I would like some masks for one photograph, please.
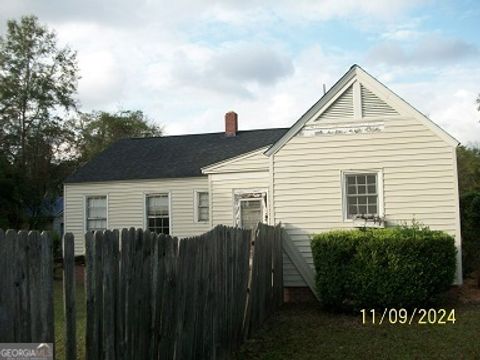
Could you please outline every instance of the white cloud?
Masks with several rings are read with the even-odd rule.
[[[480,112],[476,111],[475,100],[479,92],[480,76],[474,67],[457,66],[443,71],[439,71],[433,78],[428,81],[414,81],[399,83],[392,81],[391,88],[444,129],[464,144],[478,142],[480,138]]]
[[[367,56],[368,61],[375,64],[406,65],[429,65],[433,64],[437,65],[457,62],[467,58],[478,57],[480,50],[474,45],[459,39],[443,36],[434,33],[422,34],[416,32],[415,36],[409,34],[416,39],[412,42],[392,41],[395,37],[402,40],[410,39],[404,32],[401,36],[398,31],[390,35],[389,41],[383,42],[373,47],[369,52]],[[405,35],[405,39],[401,37]]]
[[[121,98],[122,94],[124,80],[123,76],[124,74],[114,58],[113,54],[106,50],[88,53],[78,56],[79,66],[82,70],[82,78],[79,83],[79,96],[85,106],[92,107],[106,107],[111,108],[111,103]]]
[[[286,19],[296,18],[325,20],[337,17],[356,16],[372,16],[378,21],[387,21],[399,16],[409,9],[430,2],[429,0],[372,0],[360,2],[356,0],[323,0],[319,1],[305,0],[268,0],[261,2],[253,0],[191,0],[159,1],[143,0],[139,1],[97,0],[86,0],[82,1],[68,0],[51,0],[47,1],[29,0],[18,0],[2,5],[0,20],[11,17],[33,13],[46,20],[58,23],[68,21],[91,21],[100,22],[121,27],[134,27],[151,23],[162,23],[168,26],[199,18],[207,14],[211,20],[223,21],[241,26],[253,19],[260,20],[265,20],[264,14],[275,14]]]
[[[381,29],[380,33],[367,31],[379,44],[371,50],[366,69],[399,93],[462,141],[473,141],[480,136],[474,102],[480,81],[472,65],[462,70],[460,66],[467,59],[475,59],[477,50],[467,42],[422,31],[422,19],[405,19],[404,15],[411,9],[428,1],[418,0],[375,0],[366,2],[329,0],[318,1],[302,0],[268,0],[260,3],[253,0],[180,0],[171,2],[146,0],[138,2],[85,0],[81,2],[61,0],[42,2],[34,0],[19,0],[0,5],[0,21],[32,12],[57,30],[60,40],[78,51],[80,70],[79,95],[83,110],[140,109],[164,127],[169,134],[223,131],[223,114],[232,109],[239,113],[241,129],[290,126],[322,95],[324,82],[329,89],[351,65],[366,57],[366,50],[335,49],[295,40],[296,30],[331,19],[359,24],[363,29],[374,25]],[[288,40],[275,32],[282,26],[293,33]],[[326,42],[319,36],[318,45]]]
[[[176,66],[173,70],[173,75],[178,85],[199,88],[203,90],[217,91],[226,94],[233,94],[244,97],[252,97],[255,88],[273,85],[281,79],[291,75],[293,71],[293,66],[288,56],[270,47],[252,44],[236,43],[228,46],[214,49],[206,48],[197,48],[193,51],[180,50],[176,55],[177,59]]]

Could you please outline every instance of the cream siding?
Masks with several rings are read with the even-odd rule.
[[[269,167],[269,159],[264,153],[267,148],[265,147],[256,151],[236,157],[220,163],[211,165],[205,168],[203,171],[205,174],[226,173],[242,172],[257,171],[268,171]]]
[[[459,248],[458,198],[454,148],[418,119],[408,114],[400,114],[371,91],[362,86],[361,91],[362,116],[382,123],[384,130],[374,133],[304,136],[300,133],[289,140],[273,155],[273,190],[275,222],[284,224],[291,238],[313,269],[313,262],[310,246],[311,234],[333,229],[352,228],[352,222],[344,219],[342,180],[342,171],[359,171],[374,170],[383,173],[383,196],[384,214],[387,224],[411,223],[413,219],[436,229],[445,231],[455,236]],[[344,109],[338,109],[338,99],[335,113],[349,114],[347,118],[336,119],[322,114],[317,121],[312,120],[305,125],[352,124],[366,120],[350,118],[354,102],[343,102]],[[293,266],[287,262],[285,266],[285,286],[305,286],[305,283]]]
[[[197,223],[194,218],[194,190],[208,191],[208,177],[152,180],[117,181],[92,183],[65,184],[64,188],[65,200],[64,214],[65,218],[65,231],[74,233],[75,239],[75,254],[84,254],[85,210],[85,197],[91,195],[108,195],[107,217],[108,229],[118,229],[132,227],[141,228],[145,227],[145,195],[151,193],[170,193],[171,215],[171,227],[172,235],[181,238],[200,234],[209,230],[209,223]]]
[[[212,210],[211,223],[213,227],[219,224],[234,226],[233,205],[233,190],[262,189],[266,189],[269,197],[269,171],[257,172],[230,173],[218,174],[213,174],[209,175],[209,180],[211,184],[212,194],[211,200],[212,202]]]

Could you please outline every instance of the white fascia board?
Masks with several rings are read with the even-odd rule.
[[[438,136],[448,144],[454,147],[458,146],[460,142],[430,119],[407,102],[374,77],[358,66],[357,71],[357,76],[361,84],[363,84],[377,95],[380,99],[384,101],[393,108],[398,111],[403,115],[410,115],[417,119],[434,132]]]

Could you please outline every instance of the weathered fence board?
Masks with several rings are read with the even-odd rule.
[[[86,342],[86,356],[87,360],[108,359],[225,359],[238,349],[247,336],[251,336],[282,303],[282,228],[260,224],[252,231],[222,226],[218,226],[205,234],[180,240],[169,236],[136,229],[88,232],[85,236]],[[53,262],[52,241],[48,233],[0,231],[0,258],[13,260],[10,265],[6,260],[0,263],[2,295],[0,299],[0,342],[54,342],[53,293]],[[66,234],[63,239],[64,271],[65,359],[76,359],[75,281],[74,240],[72,234]]]
[[[11,264],[5,260],[0,262],[2,276],[0,276],[0,287],[2,290],[2,296],[0,296],[0,336],[3,342],[15,342],[15,337],[14,313],[13,311],[15,304],[15,290],[13,274],[11,270]],[[2,229],[0,232],[0,259],[10,259],[15,252],[14,242],[15,244],[16,233],[12,230],[8,230],[5,234]]]
[[[94,333],[95,315],[94,310],[95,288],[94,258],[94,237],[93,233],[89,232],[85,236],[85,261],[86,265],[85,270],[85,282],[86,304],[86,352],[86,359],[89,360],[97,358],[97,352],[96,339],[94,339]]]
[[[6,233],[0,229],[0,286],[2,293],[0,297],[0,342],[49,342],[54,343],[53,283],[53,258],[51,237],[45,233],[8,230]]]
[[[16,299],[17,309],[15,319],[16,339],[24,339],[25,342],[31,342],[31,334],[29,330],[30,315],[29,286],[28,272],[30,257],[28,246],[28,231],[19,231],[18,234],[15,246],[15,253],[13,259],[16,260],[14,271],[16,276],[15,281],[17,285],[15,297]]]
[[[75,271],[74,248],[74,236],[70,233],[64,235],[63,242],[64,270],[63,279],[65,330],[65,360],[76,360],[76,315],[75,308],[76,310],[75,301]]]
[[[104,351],[103,349],[103,358],[107,360],[115,360],[115,324],[114,320],[115,312],[115,306],[113,277],[114,269],[119,264],[114,264],[114,242],[113,233],[107,230],[104,234],[102,249],[102,272],[103,298],[102,302],[103,306],[102,313],[102,334]]]
[[[247,335],[251,335],[282,302],[282,268],[281,229],[259,224],[254,231],[219,226],[211,231],[199,236],[178,240],[169,236],[153,234],[139,229],[122,230],[120,240],[115,236],[118,232],[95,233],[93,246],[91,234],[86,237],[87,260],[87,294],[93,294],[93,317],[88,316],[93,325],[86,325],[91,334],[87,337],[96,349],[94,359],[104,358],[145,359],[219,359],[228,358],[232,352],[237,350]],[[118,255],[119,242],[121,250]]]

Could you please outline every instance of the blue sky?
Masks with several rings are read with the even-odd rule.
[[[231,109],[239,112],[240,129],[289,126],[321,96],[323,83],[329,87],[356,62],[464,143],[477,142],[480,138],[480,114],[475,107],[475,99],[480,90],[480,72],[478,68],[480,57],[480,1],[391,0],[346,1],[332,0],[267,0],[260,2],[253,0],[186,0],[168,1],[85,0],[81,2],[70,0],[18,0],[0,3],[0,31],[4,31],[6,19],[32,13],[57,31],[60,41],[77,50],[82,79],[79,83],[79,100],[84,111],[97,110],[141,109],[154,121],[164,126],[167,134],[219,131],[223,130],[223,114]]]

